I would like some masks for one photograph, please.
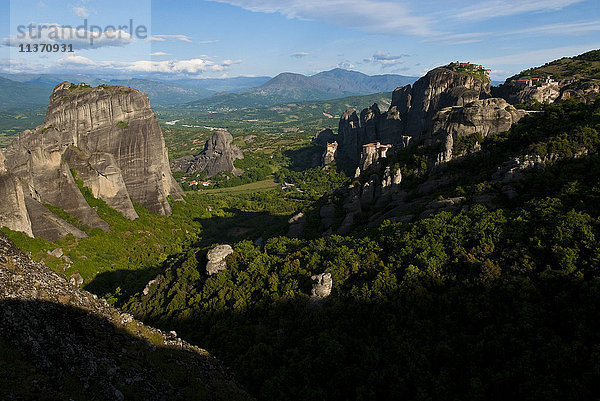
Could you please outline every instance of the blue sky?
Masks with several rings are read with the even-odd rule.
[[[457,60],[480,63],[492,70],[492,79],[500,80],[531,66],[539,65],[554,59],[600,48],[600,0],[457,0],[451,1],[427,0],[166,0],[0,0],[1,26],[0,69],[15,72],[75,72],[98,75],[185,77],[193,78],[274,75],[286,71],[310,74],[337,67],[356,70],[369,74],[393,73],[420,76],[432,68]],[[83,39],[50,39],[49,33],[52,28],[76,27],[86,20],[105,32],[94,37],[95,44],[89,44],[90,33]],[[50,54],[19,53],[19,43],[73,43],[75,52]],[[48,25],[38,31],[40,37],[26,40],[18,36],[17,27],[31,23]],[[128,25],[130,19],[148,30],[145,35],[132,35],[128,28],[118,29],[118,25]]]

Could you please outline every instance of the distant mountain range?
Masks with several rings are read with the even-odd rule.
[[[397,87],[414,82],[418,78],[392,74],[371,76],[359,72],[340,69],[336,69],[309,76],[292,73],[282,73],[273,78],[267,77],[243,77],[212,79],[181,79],[175,80],[136,78],[130,79],[98,77],[81,74],[0,74],[0,111],[47,104],[49,95],[54,87],[62,81],[85,82],[93,86],[104,84],[123,85],[133,87],[148,94],[153,106],[168,106],[187,103],[192,107],[209,110],[266,107],[293,102],[324,100],[392,91]]]
[[[345,70],[339,68],[309,76],[292,73],[282,73],[260,86],[235,93],[218,93],[208,98],[189,103],[191,107],[209,110],[228,109],[237,109],[251,107],[268,107],[284,103],[332,99],[351,96],[357,96],[382,92],[392,92],[395,88],[416,82],[417,77],[404,76],[391,74],[371,76],[359,72]]]
[[[47,105],[49,97],[52,91],[52,88],[38,85],[26,84],[1,77],[0,78],[0,111],[17,111],[33,107],[44,107]]]
[[[217,92],[236,92],[262,85],[271,79],[271,77],[264,76],[256,77],[245,77],[222,78],[185,79],[172,80],[167,80],[163,81],[186,87],[195,88],[202,88]]]
[[[152,104],[164,106],[189,102],[208,97],[216,92],[197,86],[186,86],[179,83],[138,78],[128,79],[110,79],[77,74],[54,75],[46,74],[2,74],[0,77],[4,77],[4,81],[0,85],[0,90],[10,86],[23,88],[31,97],[28,104],[39,104],[46,105],[50,94],[55,86],[60,83],[66,81],[79,83],[84,82],[94,86],[104,84],[129,86],[148,94]],[[6,105],[18,107],[20,103],[13,97],[7,97],[6,102],[0,106],[0,110],[6,110]]]

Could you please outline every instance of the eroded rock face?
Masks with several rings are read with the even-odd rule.
[[[542,103],[551,103],[555,101],[559,97],[561,93],[560,87],[557,83],[552,85],[542,86],[539,87],[537,86],[526,87],[520,90],[516,93],[514,95],[513,101],[516,103],[523,103],[527,104],[531,103],[535,101]]]
[[[72,171],[91,189],[94,196],[101,198],[130,220],[137,217],[130,198],[156,213],[170,215],[171,208],[167,200],[169,195],[178,200],[182,200],[182,191],[171,176],[166,149],[160,128],[146,95],[134,89],[120,86],[103,86],[92,88],[84,84],[74,85],[65,81],[56,87],[51,97],[44,124],[32,130],[23,131],[8,147],[2,156],[4,160],[0,167],[17,180],[25,197],[33,234],[40,233],[48,240],[56,240],[58,235],[72,233],[77,237],[83,233],[51,213],[42,204],[49,204],[61,208],[88,226],[108,230],[108,226],[86,202],[75,181]],[[5,192],[0,192],[0,197],[16,191],[5,188]]]
[[[320,131],[316,134],[312,141],[316,144],[317,144],[324,147],[325,146],[329,143],[334,142],[335,140],[335,135],[333,131],[331,129],[327,128]]]
[[[445,67],[440,67],[431,71],[416,82],[412,87],[409,85],[395,90],[392,95],[392,102],[387,112],[381,113],[376,104],[362,111],[359,116],[354,110],[348,110],[341,116],[338,129],[338,135],[334,138],[339,144],[338,152],[344,157],[357,165],[361,159],[362,145],[377,142],[384,144],[392,145],[392,153],[398,152],[405,148],[411,143],[424,143],[431,144],[432,123],[435,115],[444,108],[455,106],[464,106],[472,102],[490,97],[490,80],[488,75],[483,75],[460,73]]]
[[[457,106],[444,109],[437,113],[432,122],[434,136],[439,133],[449,134],[455,137],[470,135],[475,133],[479,133],[484,137],[489,135],[507,131],[513,124],[517,122],[527,114],[525,111],[517,109],[507,103],[504,99],[498,98],[489,98],[491,99],[476,100],[464,106]]]
[[[227,256],[233,253],[233,249],[230,245],[226,244],[224,245],[220,245],[213,248],[207,253],[207,261],[206,270],[208,275],[212,275],[216,274],[220,271],[225,270],[227,267],[225,259]]]
[[[219,131],[212,136],[206,143],[203,151],[196,155],[182,157],[172,162],[171,166],[174,171],[182,171],[188,173],[192,173],[205,171],[209,177],[213,176],[224,171],[237,173],[238,171],[233,164],[236,159],[243,159],[243,154],[237,146],[232,145],[233,137],[228,131]]]
[[[167,196],[171,195],[175,199],[181,199],[182,191],[171,175],[166,146],[156,117],[149,103],[148,96],[134,89],[121,86],[100,87],[88,89],[80,85],[75,88],[67,81],[56,87],[51,97],[45,120],[45,126],[52,126],[61,133],[61,146],[74,146],[89,155],[100,152],[112,155],[116,165],[121,171],[122,177],[130,197],[154,213],[170,216],[171,208],[167,201]]]
[[[22,182],[24,192],[40,202],[60,207],[90,227],[99,228],[107,231],[109,227],[104,221],[99,218],[97,212],[88,205],[76,184],[66,160],[62,157],[65,147],[61,133],[51,126],[41,126],[32,131],[28,130],[22,132],[7,148],[5,165],[8,172],[16,177]]]
[[[391,144],[398,149],[403,149],[407,143],[402,134],[404,126],[397,113],[381,113],[377,104],[374,104],[370,107],[365,109],[361,112],[359,117],[356,111],[351,109],[344,112],[340,119],[338,127],[338,135],[333,135],[333,139],[339,143],[338,152],[341,156],[357,165],[361,161],[362,146],[366,144],[379,142],[383,144]]]
[[[87,234],[64,220],[53,214],[50,210],[35,199],[26,194],[25,197],[25,203],[30,220],[33,234],[34,237],[39,237],[54,242],[71,233],[75,238],[86,238]]]
[[[392,103],[392,106],[397,106],[401,115],[405,114],[407,118],[407,125],[406,130],[407,134],[418,139],[430,131],[433,117],[439,111],[444,108],[454,106],[462,106],[480,98],[490,96],[490,82],[489,78],[481,80],[477,77],[466,74],[460,74],[443,67],[439,67],[429,72],[423,77],[416,81],[410,92],[410,102],[408,109],[404,109],[404,103],[396,105]]]
[[[20,182],[12,175],[2,171],[0,167],[0,194],[2,194],[2,200],[0,203],[0,226],[8,227],[12,230],[22,232],[33,238],[33,233],[30,220],[25,203],[25,197]]]
[[[129,193],[125,184],[121,170],[118,166],[114,158],[111,154],[103,152],[95,152],[89,156],[75,147],[68,147],[63,156],[67,161],[69,166],[77,172],[77,177],[82,179],[85,186],[91,189],[93,195],[106,201],[108,205],[120,212],[128,219],[135,220],[138,216],[129,197]]]
[[[438,162],[447,162],[453,158],[452,147],[456,138],[479,133],[484,138],[489,135],[505,132],[509,130],[511,126],[528,114],[524,111],[516,109],[501,98],[491,98],[487,99],[476,100],[463,106],[456,106],[443,109],[436,114],[432,121],[432,127],[431,142],[440,142],[443,146],[442,152],[438,157]]]

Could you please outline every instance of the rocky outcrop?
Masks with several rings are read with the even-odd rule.
[[[46,207],[39,202],[28,195],[25,195],[25,203],[28,215],[31,221],[32,232],[34,237],[43,238],[50,241],[55,242],[61,238],[69,234],[73,235],[76,238],[83,238],[87,237],[86,233],[55,215]]]
[[[45,265],[33,262],[19,250],[0,232],[0,341],[2,348],[0,363],[4,366],[19,367],[6,372],[0,392],[1,399],[81,399],[113,400],[134,399],[157,400],[185,400],[191,394],[202,394],[207,398],[218,400],[249,399],[217,360],[207,352],[178,338],[175,332],[168,333],[145,325],[128,314],[120,312],[105,301],[77,287],[81,278],[75,277],[72,284],[64,277],[53,272]],[[189,380],[173,380],[174,377],[185,377]]]
[[[391,107],[396,106],[400,115],[406,115],[406,130],[407,134],[414,137],[418,141],[430,132],[432,120],[436,113],[444,108],[454,106],[463,106],[471,102],[491,95],[490,82],[489,77],[481,78],[475,75],[456,72],[444,67],[439,67],[429,72],[423,77],[416,81],[410,92],[410,102],[406,105],[403,100],[400,104],[392,103]],[[401,100],[408,96],[396,96]]]
[[[453,144],[457,138],[479,133],[483,138],[489,135],[505,132],[528,113],[516,109],[501,98],[490,98],[488,99],[476,100],[463,106],[456,106],[443,109],[436,114],[432,121],[432,131],[431,138],[432,142],[442,143],[442,150],[437,159],[438,163],[450,161],[453,156]]]
[[[596,80],[595,82],[579,82],[564,86],[561,90],[561,93],[559,99],[561,100],[574,99],[577,101],[585,103],[591,103],[595,101],[600,93],[600,81]]]
[[[235,167],[233,162],[237,159],[243,159],[243,154],[237,146],[232,145],[233,137],[228,131],[217,131],[206,143],[204,149],[201,153],[180,158],[171,163],[171,168],[175,171],[180,171],[188,173],[206,172],[209,177],[225,171],[227,172],[240,173]]]
[[[359,117],[356,111],[351,109],[343,113],[340,119],[338,127],[338,135],[333,137],[339,144],[338,152],[341,156],[350,161],[356,166],[360,162],[362,151],[362,147],[366,144],[379,142],[383,144],[391,144],[397,149],[402,149],[407,145],[407,140],[403,134],[403,123],[400,119],[397,113],[381,113],[377,104],[373,104],[372,106],[362,111]]]
[[[206,272],[209,276],[216,274],[220,271],[225,270],[227,267],[225,259],[228,256],[233,253],[233,249],[230,245],[226,244],[217,246],[208,251],[207,256]]]
[[[306,215],[302,212],[298,212],[291,217],[288,221],[289,227],[288,231],[287,236],[291,238],[302,238],[306,225]]]
[[[96,152],[88,155],[74,147],[68,147],[63,156],[71,168],[77,172],[77,177],[82,179],[84,186],[90,188],[94,197],[102,199],[110,206],[124,215],[128,219],[133,220],[138,217],[130,198],[129,193],[125,184],[121,170],[118,166],[112,154],[103,152]]]
[[[432,130],[434,136],[439,134],[450,135],[454,137],[467,136],[477,133],[481,134],[484,138],[489,135],[508,131],[512,125],[528,114],[525,111],[517,109],[507,103],[504,99],[498,98],[491,98],[489,99],[477,100],[462,106],[451,107],[443,109],[436,114],[432,122]]]
[[[22,232],[33,238],[33,233],[29,216],[25,203],[25,196],[19,181],[12,175],[8,174],[0,169],[0,194],[2,194],[2,202],[0,202],[0,226],[8,227],[13,230]]]
[[[533,78],[525,76],[515,76],[507,79],[505,83],[494,89],[494,96],[498,96],[503,98],[513,104],[519,103],[529,105],[537,102],[542,103],[551,103],[557,100],[561,100],[574,99],[579,102],[588,103],[594,102],[600,92],[600,80],[590,77],[573,77],[554,80],[551,76],[546,76],[542,78]]]
[[[463,106],[477,100],[489,98],[491,94],[489,74],[478,70],[471,73],[454,70],[449,66],[434,69],[418,80],[412,87],[409,85],[395,90],[392,95],[392,102],[387,112],[381,113],[376,104],[362,111],[359,116],[355,110],[347,110],[340,118],[337,135],[330,139],[338,142],[340,156],[351,161],[354,166],[359,165],[363,151],[363,145],[377,142],[387,145],[392,145],[393,153],[399,152],[413,142],[431,144],[436,140],[432,136],[432,123],[435,115],[444,108],[455,106]]]
[[[318,132],[312,140],[313,142],[314,143],[320,146],[324,147],[329,143],[331,143],[335,141],[335,135],[333,131],[331,129],[327,128],[322,130]]]
[[[311,293],[311,297],[321,299],[327,298],[331,293],[333,284],[332,279],[331,273],[327,272],[311,276],[311,279],[313,282]]]
[[[334,194],[334,198],[341,199],[341,204],[328,203],[320,208],[321,228],[328,234],[336,233],[342,235],[348,233],[355,224],[356,217],[362,212],[368,211],[374,206],[378,208],[396,205],[403,199],[405,195],[401,190],[402,174],[399,168],[392,168],[388,166],[384,169],[382,174],[373,173],[363,182],[356,182],[348,186],[338,189]],[[344,216],[338,227],[334,227],[335,217],[339,215]]]
[[[97,212],[88,205],[76,184],[67,162],[63,157],[65,147],[62,134],[55,127],[43,125],[33,130],[27,130],[21,133],[7,148],[5,165],[8,172],[19,179],[22,183],[24,192],[41,203],[47,203],[61,208],[88,226],[108,230],[108,225],[98,217]]]
[[[147,95],[134,89],[121,86],[100,86],[96,88],[89,88],[82,84],[75,86],[67,82],[57,86],[51,96],[44,126],[52,126],[61,133],[61,146],[74,146],[90,156],[99,151],[113,156],[116,165],[121,171],[124,183],[131,198],[154,213],[170,215],[171,208],[167,200],[169,195],[176,199],[181,199],[182,191],[171,175],[167,151],[157,118],[151,108]]]
[[[172,210],[167,200],[168,195],[181,201],[182,191],[171,176],[165,144],[158,122],[150,106],[146,95],[134,89],[120,86],[102,86],[92,88],[84,84],[74,85],[64,81],[57,86],[51,96],[44,124],[33,130],[24,131],[9,145],[4,154],[4,170],[19,184],[24,195],[37,217],[44,216],[43,221],[39,222],[28,211],[33,233],[44,233],[47,239],[55,240],[57,236],[69,231],[78,237],[82,234],[51,213],[42,204],[49,204],[61,208],[89,227],[109,230],[108,226],[87,203],[74,179],[73,174],[92,190],[93,195],[105,201],[129,219],[137,218],[131,199],[155,213],[169,215]],[[19,224],[6,224],[9,228],[23,231]],[[0,192],[0,196],[19,193],[5,188],[5,192]]]

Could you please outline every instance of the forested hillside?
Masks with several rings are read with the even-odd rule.
[[[598,269],[600,255],[598,218],[600,211],[600,162],[598,155],[600,120],[600,101],[591,106],[570,102],[546,106],[544,112],[526,119],[507,133],[486,139],[481,151],[451,163],[447,168],[469,176],[460,185],[445,189],[448,196],[454,192],[468,195],[460,213],[443,212],[409,223],[385,223],[379,228],[360,230],[351,235],[302,240],[274,236],[262,248],[247,241],[237,243],[224,271],[207,278],[203,272],[205,252],[193,250],[166,262],[165,271],[147,291],[121,301],[127,311],[160,327],[174,327],[190,341],[203,341],[240,374],[243,384],[260,399],[465,399],[591,399],[599,364],[597,356],[600,277]],[[499,193],[501,189],[487,179],[491,167],[518,154],[536,154],[553,160],[543,169],[530,170],[518,185],[518,196],[492,207],[479,204],[475,195]],[[311,276],[330,271],[334,289],[327,299],[311,297]]]

